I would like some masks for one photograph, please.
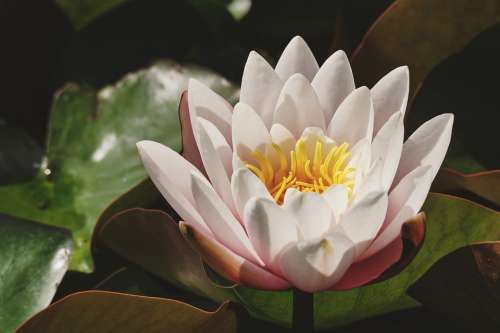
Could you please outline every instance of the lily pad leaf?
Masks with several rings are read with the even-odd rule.
[[[17,333],[36,333],[40,332],[51,333],[84,332],[121,332],[128,333],[149,332],[153,333],[174,332],[179,333],[214,332],[227,333],[236,332],[236,315],[228,303],[223,304],[215,312],[208,312],[175,300],[100,291],[88,291],[73,294],[55,303],[26,322],[18,329]]]
[[[23,220],[0,214],[0,325],[2,332],[11,332],[26,319],[49,305],[68,267],[71,250],[71,235],[67,230]]]
[[[489,331],[496,331],[500,325],[500,319],[497,315],[500,311],[500,279],[498,275],[500,271],[500,242],[490,242],[492,243],[477,244],[459,249],[441,259],[418,281],[409,289],[409,294],[422,303],[429,309],[464,325],[470,330],[476,329],[479,323],[482,330]]]
[[[440,0],[438,7],[435,0],[398,0],[393,3],[377,20],[368,31],[360,44],[351,57],[352,67],[358,84],[371,86],[385,74],[394,68],[403,65],[408,65],[411,71],[410,98],[433,67],[450,55],[459,51],[473,38],[482,31],[500,21],[500,3],[496,0],[483,0],[479,6],[475,1],[465,0]]]
[[[227,80],[208,70],[194,66],[183,67],[170,61],[163,61],[156,64],[147,69],[128,75],[114,86],[109,86],[97,91],[89,87],[69,83],[59,91],[55,97],[53,104],[46,152],[36,177],[29,181],[0,187],[0,212],[69,229],[73,232],[74,248],[70,269],[86,272],[92,271],[93,265],[90,253],[90,237],[94,226],[101,213],[122,194],[137,186],[147,177],[136,150],[135,143],[146,138],[160,142],[180,151],[180,128],[177,110],[178,100],[190,77],[196,78],[228,98],[232,98],[236,90]],[[127,203],[134,206],[132,199]],[[139,197],[138,202],[144,200]]]
[[[398,274],[386,280],[377,283],[346,291],[331,291],[314,294],[315,326],[319,329],[326,329],[340,326],[371,317],[400,310],[412,308],[419,306],[418,302],[407,294],[408,288],[417,281],[441,258],[461,247],[478,242],[500,240],[500,213],[461,198],[431,192],[422,210],[426,213],[426,235],[420,250],[414,259]],[[291,326],[292,296],[290,291],[268,292],[238,286],[232,290],[238,298],[253,315],[261,319],[279,323],[284,326]]]
[[[105,245],[124,258],[140,266],[149,272],[177,286],[213,300],[219,302],[232,298],[232,293],[228,290],[215,286],[208,277],[200,257],[189,245],[182,236],[177,223],[167,214],[159,210],[131,209],[116,215],[101,227],[97,237]]]

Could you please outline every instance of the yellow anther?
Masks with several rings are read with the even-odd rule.
[[[354,168],[345,166],[348,162],[351,154],[348,150],[349,145],[343,142],[340,146],[329,149],[324,158],[323,157],[324,142],[320,140],[316,141],[312,155],[308,155],[305,138],[300,138],[296,143],[294,149],[289,152],[290,156],[289,162],[286,157],[287,152],[283,151],[282,147],[276,144],[272,145],[276,153],[278,164],[279,166],[274,167],[267,156],[257,149],[251,154],[256,162],[247,164],[248,168],[257,175],[266,186],[274,199],[278,204],[282,204],[287,189],[294,188],[302,192],[311,192],[322,193],[334,184],[343,184],[347,189],[350,197],[352,194],[354,186]]]

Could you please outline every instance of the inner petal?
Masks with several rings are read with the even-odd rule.
[[[350,197],[354,189],[355,168],[348,166],[351,156],[349,144],[345,142],[341,144],[333,144],[320,136],[311,136],[304,133],[292,149],[287,150],[278,144],[272,142],[272,148],[268,153],[274,154],[279,163],[272,163],[268,155],[256,148],[251,154],[255,161],[245,161],[246,166],[263,182],[273,198],[278,204],[282,204],[286,191],[291,188],[304,192],[311,192],[322,193],[331,186],[340,184],[345,186]]]

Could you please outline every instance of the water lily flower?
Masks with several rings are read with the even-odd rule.
[[[190,80],[187,93],[181,97],[180,110],[184,150],[182,156],[162,144],[144,140],[137,144],[141,158],[153,182],[182,219],[179,226],[208,264],[221,275],[237,283],[260,289],[275,290],[293,287],[307,292],[358,287],[375,279],[401,258],[402,251],[401,230],[403,224],[418,214],[447,151],[451,136],[453,114],[442,114],[424,123],[404,142],[403,120],[409,93],[409,72],[407,67],[399,67],[388,73],[373,88],[362,87],[356,88],[348,59],[343,51],[337,51],[320,67],[303,38],[294,37],[284,50],[274,69],[256,52],[250,53],[243,72],[240,99],[234,107],[223,98],[198,81]]]

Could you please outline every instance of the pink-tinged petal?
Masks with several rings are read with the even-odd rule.
[[[300,239],[305,240],[315,239],[321,237],[327,231],[328,231],[332,223],[334,223],[334,216],[332,211],[326,200],[320,194],[307,192],[300,192],[293,189],[290,189],[286,192],[282,208],[297,220],[299,231],[300,229]]]
[[[182,157],[176,152],[165,146],[156,142],[144,140],[137,143],[137,147],[142,161],[152,181],[168,202],[173,208],[182,218],[196,223],[202,227],[206,232],[212,233],[195,207],[195,202],[189,187],[191,175],[191,173],[196,173],[203,177],[198,169]]]
[[[230,178],[232,171],[232,150],[222,135],[212,123],[202,118],[198,118],[198,124],[199,146],[200,152],[205,168],[207,174],[213,187],[233,213],[236,211],[231,191]]]
[[[244,212],[244,220],[247,232],[250,239],[257,252],[269,269],[276,274],[281,275],[280,268],[277,258],[279,253],[288,245],[296,242],[298,238],[297,223],[295,217],[280,207],[271,199],[254,198],[247,203]]]
[[[244,162],[255,162],[251,153],[258,149],[261,153],[265,154],[267,150],[271,145],[271,137],[269,132],[263,121],[255,111],[248,105],[240,102],[235,106],[232,121],[232,129],[233,149]]]
[[[222,97],[200,82],[194,79],[190,79],[188,86],[188,102],[191,119],[191,123],[195,124],[197,120],[196,117],[201,117],[213,123],[226,139],[226,140],[231,145],[231,128],[232,106]],[[195,140],[198,140],[196,131],[196,127],[193,126]]]
[[[409,72],[407,66],[402,66],[393,70],[380,79],[371,90],[374,107],[374,134],[376,134],[395,112],[400,112],[404,115],[407,105],[409,90]]]
[[[429,166],[421,166],[411,172],[401,180],[401,182],[393,189],[389,195],[389,202],[386,219],[380,233],[375,240],[370,246],[362,255],[362,259],[369,257],[379,251],[390,243],[400,235],[401,228],[404,222],[416,215],[422,206],[429,191],[432,180],[432,168]]]
[[[281,269],[286,279],[292,283],[297,288],[307,292],[316,292],[329,289],[344,275],[354,259],[354,245],[346,236],[340,233],[333,233],[326,237],[315,240],[305,241],[289,245],[280,256]]]
[[[298,73],[302,74],[310,81],[313,79],[319,68],[318,64],[312,52],[307,44],[300,36],[295,36],[289,43],[284,50],[276,65],[275,70],[279,77],[284,81],[288,80],[293,74]]]
[[[373,192],[363,196],[362,198],[354,201],[349,209],[344,214],[340,222],[340,226],[348,238],[349,237],[355,245],[355,258],[357,261],[360,256],[368,247],[376,236],[382,226],[387,211],[388,199],[386,192]]]
[[[301,74],[294,74],[286,81],[281,92],[277,102],[274,114],[273,123],[280,123],[285,127],[296,137],[300,137],[304,129],[308,127],[318,127],[325,130],[325,118],[317,96],[307,78]]]
[[[360,87],[349,94],[340,105],[332,118],[327,131],[329,137],[340,143],[345,142],[349,143],[351,146],[355,144],[359,141],[365,138],[371,142],[373,131],[373,106],[369,89],[365,87]]]
[[[238,220],[233,215],[229,209],[220,198],[207,180],[193,172],[191,175],[191,188],[196,205],[199,211],[203,213],[203,218],[218,241],[239,255],[260,265],[264,265],[262,261],[258,256],[242,226]]]
[[[246,205],[251,198],[263,198],[273,200],[268,190],[257,176],[246,167],[242,167],[234,172],[232,176],[231,185],[232,192],[237,211],[242,220],[245,205]]]
[[[333,290],[347,290],[371,283],[387,279],[401,272],[412,260],[418,252],[421,246],[425,232],[425,213],[419,213],[419,214],[405,222],[401,231],[403,239],[409,240],[410,248],[406,248],[403,253],[403,243],[400,237],[397,238],[387,246],[372,256],[362,261],[353,264],[349,269],[341,280],[334,286]]]
[[[437,173],[443,161],[451,139],[451,135],[454,118],[453,114],[443,114],[433,118],[422,125],[410,136],[404,144],[399,165],[393,184],[394,186],[405,176],[410,172],[420,166],[426,165],[430,165],[433,169],[431,178],[431,182]]]
[[[242,78],[240,97],[240,101],[252,107],[260,116],[268,128],[271,127],[275,105],[283,85],[283,81],[278,76],[274,70],[263,57],[254,51],[250,51],[244,70]]]
[[[202,160],[194,137],[193,130],[190,118],[188,103],[188,96],[187,91],[184,91],[181,96],[179,105],[179,109],[178,109],[181,127],[182,145],[182,156],[191,163],[195,166],[203,173],[205,172]]]
[[[340,50],[332,54],[323,64],[313,79],[311,84],[317,94],[320,104],[324,111],[325,115],[325,120],[328,125],[334,113],[345,98],[355,89],[355,85],[352,71],[347,57],[344,51]]]
[[[372,162],[381,159],[383,163],[382,179],[381,180],[383,188],[387,190],[389,189],[392,183],[398,167],[402,152],[404,132],[403,115],[401,112],[395,112],[379,131],[372,142]]]
[[[243,258],[230,250],[213,238],[206,234],[195,225],[184,222],[180,222],[179,226],[183,235],[191,245],[202,257],[206,263],[220,275],[236,283],[252,288],[264,290],[282,290],[290,287],[289,282],[279,277],[265,269]]]
[[[349,201],[347,188],[343,185],[332,185],[325,191],[321,194],[329,205],[333,213],[335,218],[335,222],[338,223],[342,214],[343,214],[348,206]]]
[[[350,267],[342,278],[333,288],[333,290],[346,290],[358,287],[366,284],[376,279],[385,271],[394,264],[401,258],[403,247],[403,243],[401,238],[397,238],[389,245],[374,255],[362,261],[355,263]]]

